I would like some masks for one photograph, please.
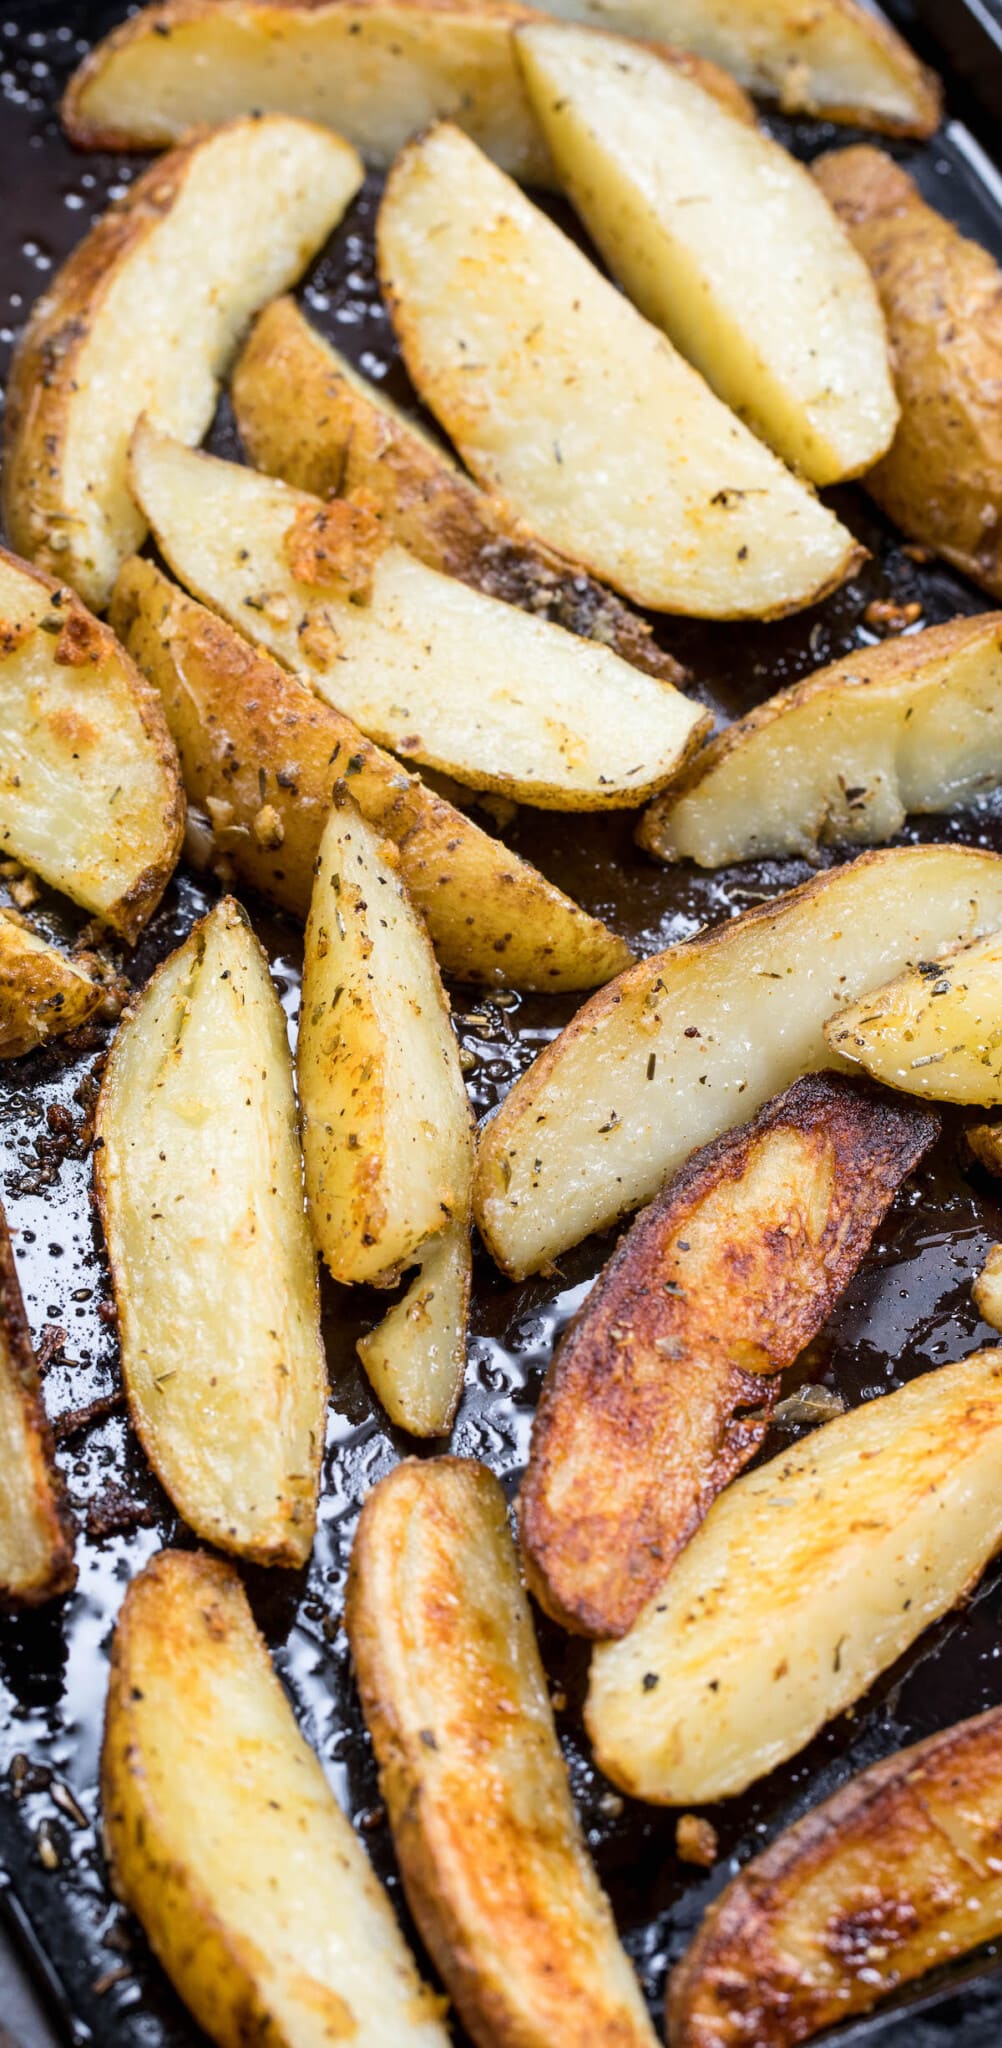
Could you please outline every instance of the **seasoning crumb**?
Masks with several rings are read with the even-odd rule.
[[[691,1813],[680,1815],[676,1825],[676,1851],[679,1858],[684,1862],[706,1868],[712,1867],[718,1855],[718,1838],[715,1829],[705,1818]]]
[[[863,615],[864,623],[873,630],[887,636],[900,633],[916,623],[922,617],[922,605],[917,601],[901,604],[888,600],[877,599],[868,604]]]

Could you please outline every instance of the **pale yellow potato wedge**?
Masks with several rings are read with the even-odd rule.
[[[898,833],[908,813],[949,811],[988,791],[1002,778],[1002,613],[966,617],[856,651],[765,701],[703,748],[682,781],[648,807],[637,834],[646,851],[665,861],[687,857],[708,868],[768,855],[809,854],[820,844],[880,843]]]
[[[481,484],[499,490],[544,540],[647,608],[715,617],[773,616],[805,606],[840,584],[861,559],[856,542],[837,520],[712,393],[699,375],[588,260],[457,128],[444,122],[402,152],[387,181],[376,230],[380,278],[411,379]]]
[[[354,2048],[447,2048],[448,2035],[438,2016],[442,2003],[423,1987],[388,1900],[297,1725],[234,1569],[202,1552],[160,1552],[129,1587],[114,1634],[101,1763],[102,1821],[114,1889],[141,1921],[152,1948],[198,2023],[220,2048],[325,2048],[350,2040]]]
[[[627,1636],[593,1652],[585,1718],[600,1769],[636,1797],[671,1806],[733,1796],[804,1746],[823,1724],[859,1699],[879,1674],[971,1589],[1002,1541],[1002,1350],[994,1348],[937,1370],[832,1422],[726,1490]]]
[[[544,808],[582,810],[624,807],[663,786],[684,762],[709,723],[707,712],[672,687],[627,665],[611,651],[438,573],[387,537],[369,510],[340,500],[329,505],[252,470],[193,451],[142,422],[133,440],[132,483],[166,559],[183,582],[359,725],[369,738],[475,788],[493,790]]]
[[[98,610],[106,604],[120,563],[144,540],[145,523],[127,485],[126,462],[130,434],[143,411],[185,441],[197,444],[212,420],[222,377],[251,317],[275,294],[296,280],[341,217],[363,179],[361,160],[341,138],[305,122],[277,117],[244,120],[193,138],[150,168],[78,246],[36,305],[13,360],[7,398],[2,491],[5,528],[20,552],[69,582]]]
[[[693,1149],[748,1117],[801,1073],[837,1063],[825,1044],[824,1024],[852,998],[948,945],[993,930],[1002,920],[1002,857],[959,847],[932,846],[871,852],[711,931],[641,962],[587,1003],[520,1079],[481,1136],[475,1194],[477,1221],[495,1260],[514,1277],[535,1271],[575,1242],[650,1199]]]
[[[973,1285],[972,1292],[974,1303],[981,1317],[995,1329],[1002,1331],[1002,1244],[995,1244],[990,1248],[984,1267]]]
[[[550,12],[630,35],[672,41],[721,65],[753,92],[778,98],[785,111],[820,115],[885,132],[927,137],[936,130],[942,109],[939,81],[920,63],[906,42],[859,0],[557,0]]]
[[[887,451],[899,416],[882,313],[869,270],[805,167],[760,130],[737,122],[696,83],[665,66],[651,50],[594,31],[545,22],[518,29],[514,39],[531,99],[563,186],[606,262],[642,313],[660,327],[724,402],[735,410],[784,460],[819,486],[859,475]]]
[[[15,918],[0,910],[0,1059],[20,1056],[84,1023],[104,1001],[106,991],[100,980],[94,978],[83,962],[74,962]]]
[[[123,1370],[132,1421],[158,1478],[191,1528],[219,1547],[262,1563],[302,1565],[312,1549],[326,1410],[326,1368],[320,1336],[316,1261],[307,1221],[285,1018],[264,955],[239,905],[225,897],[160,968],[120,1027],[103,1079],[96,1117],[95,1180],[115,1291]]]
[[[989,1107],[1002,1106],[1002,933],[996,930],[984,938],[946,949],[912,967],[902,975],[851,1003],[826,1025],[825,1037],[834,1054],[860,1066],[887,1086],[929,1099]]]
[[[213,847],[232,873],[302,920],[308,915],[317,853],[335,779],[345,776],[362,814],[399,848],[402,877],[429,930],[442,970],[464,981],[534,990],[579,990],[603,983],[630,963],[627,944],[565,895],[525,861],[409,773],[276,663],[256,651],[232,628],[184,594],[151,563],[132,557],[119,574],[111,610],[117,632],[160,695],[190,800],[210,821]]]
[[[419,1437],[431,1437],[448,1434],[461,1396],[465,1372],[472,1261],[471,1254],[469,1196],[463,1214],[446,1224],[418,1253],[419,1269],[401,1300],[393,1306],[379,1324],[357,1342],[356,1348],[371,1385],[392,1423]]]
[[[469,1219],[473,1157],[470,1113],[445,997],[426,930],[406,894],[391,847],[365,822],[344,785],[338,785],[322,837],[306,935],[297,1065],[308,1200],[316,1240],[331,1273],[342,1282],[392,1283],[403,1264],[450,1223],[463,1224]]]
[[[0,853],[20,861],[133,943],[155,908],[178,859],[184,830],[184,796],[177,758],[158,698],[110,631],[88,613],[71,590],[0,549]]]
[[[473,1460],[444,1459],[400,1464],[373,1489],[364,1505],[353,1547],[345,1622],[409,1905],[468,2033],[481,2048],[655,2048],[655,2036],[577,1823],[501,1488],[490,1471]]]
[[[52,1439],[39,1387],[38,1373],[5,1216],[0,1208],[0,1609],[7,1610],[36,1605],[67,1592],[75,1585],[74,1529],[53,1455]]]

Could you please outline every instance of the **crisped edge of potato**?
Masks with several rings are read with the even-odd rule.
[[[47,1555],[40,1575],[17,1587],[0,1579],[0,1612],[36,1606],[69,1592],[76,1584],[77,1570],[74,1558],[75,1527],[62,1478],[55,1463],[53,1436],[41,1395],[39,1377],[6,1218],[0,1207],[0,1372],[19,1414],[24,1460],[30,1465],[35,1525]]]
[[[454,1219],[418,1252],[419,1267],[405,1294],[374,1329],[356,1341],[356,1349],[371,1384],[392,1424],[420,1437],[437,1437],[449,1433],[462,1392],[465,1371],[472,1268],[469,1207],[464,1215]]]
[[[108,992],[102,981],[92,978],[84,955],[74,961],[25,926],[7,910],[0,909],[0,1059],[19,1057],[86,1022],[105,1000]]]

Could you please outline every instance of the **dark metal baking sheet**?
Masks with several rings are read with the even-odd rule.
[[[120,1410],[64,1439],[59,1453],[81,1524],[79,1589],[70,1601],[37,1617],[0,1623],[0,1907],[41,1972],[65,2038],[109,2048],[180,2048],[199,2039],[131,1922],[109,1896],[97,1838],[96,1766],[110,1632],[126,1581],[162,1541],[190,1541],[150,1476]],[[929,1633],[857,1708],[751,1793],[713,1813],[721,1856],[712,1874],[677,1861],[672,1816],[621,1800],[592,1768],[579,1722],[585,1651],[543,1624],[543,1652],[554,1686],[568,1701],[558,1716],[583,1825],[659,2023],[665,1978],[708,1900],[732,1870],[777,1830],[865,1763],[1002,1698],[1002,1573],[994,1569],[968,1605]],[[45,1398],[55,1419],[118,1387],[107,1275],[91,1207],[86,1125],[104,1039],[97,1033],[8,1067],[0,1078],[0,1177],[36,1342],[46,1355]],[[385,1425],[353,1357],[354,1336],[373,1318],[373,1298],[327,1289],[325,1323],[333,1387],[319,1536],[308,1574],[247,1573],[249,1592],[303,1725],[399,1903],[399,1887],[339,1622],[346,1558],[363,1491],[412,1445]],[[997,1189],[967,1163],[958,1123],[949,1117],[942,1145],[899,1200],[835,1318],[799,1370],[860,1402],[992,1339],[970,1304],[970,1282],[1002,1225]],[[77,156],[62,139],[53,111],[59,88],[84,46],[119,10],[38,4],[0,9],[0,377],[29,306],[97,212],[136,175],[139,159]],[[868,637],[863,614],[873,597],[922,600],[924,623],[985,608],[983,598],[944,567],[912,561],[858,491],[839,491],[832,499],[874,552],[865,572],[823,607],[769,628],[665,622],[661,637],[692,669],[698,690],[724,719]],[[519,812],[510,841],[645,951],[692,933],[804,878],[801,863],[758,863],[711,876],[659,869],[634,852],[630,817],[580,818]],[[469,1380],[453,1448],[486,1459],[513,1490],[525,1455],[532,1409],[555,1336],[612,1246],[608,1236],[576,1249],[554,1280],[509,1285],[481,1254],[477,1260]],[[300,292],[308,314],[404,403],[410,398],[372,278],[371,229],[379,182],[373,178]],[[992,1948],[838,2037],[883,2048],[997,2048],[1002,2032],[1002,1965]],[[460,1035],[477,1062],[469,1080],[478,1113],[487,1110],[574,1008],[572,998],[493,999],[453,990]],[[994,169],[965,129],[952,122],[929,148],[900,150],[931,200],[1002,255],[1002,201]],[[137,987],[209,900],[203,883],[182,870],[127,968]],[[904,838],[950,838],[1002,849],[1002,801],[906,832]],[[294,926],[250,904],[294,1017],[300,942]],[[805,156],[850,137],[827,126],[776,124]],[[47,929],[69,935],[73,916],[52,897],[42,907]],[[236,452],[224,403],[212,444]]]

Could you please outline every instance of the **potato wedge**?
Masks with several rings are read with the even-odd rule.
[[[340,500],[327,504],[247,468],[192,451],[143,422],[134,437],[130,476],[163,555],[184,583],[355,721],[368,737],[477,789],[491,789],[547,809],[620,809],[661,787],[679,769],[710,721],[704,709],[657,679],[632,668],[608,650],[436,572],[389,538],[369,510]]]
[[[69,1591],[76,1583],[73,1524],[54,1459],[51,1433],[39,1389],[39,1379],[6,1220],[0,1208],[0,1609],[6,1611],[39,1604]]]
[[[160,968],[120,1028],[103,1079],[96,1117],[95,1180],[115,1291],[125,1384],[132,1420],[158,1478],[191,1528],[218,1547],[259,1562],[300,1566],[312,1549],[325,1421],[326,1369],[320,1336],[316,1262],[307,1222],[285,1018],[263,954],[238,904],[225,897]]]
[[[151,167],[79,245],[38,302],[14,356],[7,398],[2,503],[6,530],[20,552],[71,583],[90,605],[105,607],[121,561],[141,543],[147,528],[126,484],[129,436],[144,410],[187,442],[198,442],[213,418],[221,378],[249,320],[272,296],[296,280],[343,214],[362,181],[362,164],[348,144],[321,128],[279,116],[241,121],[192,139]]]
[[[0,852],[20,861],[133,943],[158,903],[178,857],[184,832],[184,797],[177,757],[156,695],[109,630],[86,611],[71,590],[0,549]]]
[[[837,1007],[947,944],[992,930],[1002,922],[1002,857],[946,845],[873,851],[711,931],[639,963],[589,1002],[522,1076],[481,1136],[475,1194],[477,1220],[490,1250],[503,1271],[520,1278],[651,1197],[694,1148],[750,1116],[799,1074],[832,1064],[822,1028]]]
[[[307,924],[297,1064],[308,1199],[316,1240],[333,1277],[347,1283],[392,1284],[404,1263],[450,1223],[469,1225],[473,1154],[471,1119],[447,1003],[424,926],[409,900],[390,847],[362,817],[343,784],[338,784],[321,840],[313,898]]]
[[[380,277],[410,376],[480,483],[499,490],[542,539],[647,608],[721,618],[772,616],[798,609],[838,586],[861,560],[857,544],[835,518],[721,403],[661,333],[646,322],[578,248],[454,127],[444,122],[402,152],[387,181],[376,230]]]
[[[972,1289],[973,1300],[980,1316],[996,1330],[1002,1330],[1002,1245],[996,1244],[990,1248],[985,1264]]]
[[[84,1023],[104,1001],[106,990],[82,965],[66,956],[8,913],[0,910],[0,1059],[20,1056]]]
[[[527,1584],[548,1613],[571,1630],[598,1637],[620,1637],[632,1625],[725,1485],[749,1462],[765,1438],[783,1372],[823,1326],[862,1259],[897,1190],[938,1134],[937,1118],[909,1113],[832,1075],[803,1077],[748,1124],[696,1153],[625,1236],[557,1348],[535,1416],[528,1465],[519,1496],[519,1529]]]
[[[664,65],[651,50],[615,37],[545,21],[518,28],[514,40],[532,104],[565,190],[611,270],[643,314],[661,328],[710,385],[784,460],[820,486],[865,472],[889,448],[898,417],[883,319],[870,272],[804,167],[762,131],[736,122],[693,81]]]
[[[111,608],[116,628],[161,697],[192,803],[208,810],[218,851],[233,873],[302,920],[308,915],[316,858],[334,779],[344,775],[364,816],[399,847],[402,877],[426,921],[442,970],[464,981],[554,991],[593,988],[623,969],[632,957],[628,945],[519,857],[430,790],[277,664],[253,650],[239,634],[184,594],[150,563],[133,557],[121,570]]]
[[[270,2048],[320,2048],[349,2039],[355,2048],[448,2048],[438,1999],[423,1987],[383,1889],[298,1728],[234,1568],[201,1552],[161,1551],[130,1585],[115,1629],[101,1763],[103,1830],[115,1890],[141,1921],[151,1946],[198,2023],[220,2048],[243,2048],[252,2040]]]
[[[371,1732],[408,1903],[472,2041],[483,2048],[654,2048],[655,2036],[577,1823],[500,1486],[489,1470],[473,1461],[447,1458],[399,1465],[376,1485],[363,1506],[352,1554],[345,1617],[363,1708]]]
[[[539,542],[500,498],[479,490],[431,437],[402,413],[306,322],[293,298],[275,300],[258,318],[235,368],[230,392],[243,445],[256,467],[320,498],[356,496],[378,514],[385,531],[430,567],[612,649],[621,658],[669,683],[683,684],[686,671],[654,641],[650,626],[612,593]]]
[[[996,1119],[975,1122],[967,1126],[965,1134],[970,1149],[978,1163],[995,1176],[1002,1177],[1002,1119]]]
[[[825,1425],[791,1449],[737,1480],[724,1492],[628,1635],[593,1652],[585,1718],[600,1769],[631,1794],[660,1805],[698,1804],[736,1794],[804,1746],[822,1725],[861,1697],[877,1676],[971,1588],[1002,1541],[1002,1349],[994,1348],[936,1370]]]
[[[998,1935],[1002,1928],[1002,1886],[997,1853],[1002,1824],[1002,1708],[997,1707],[886,1758],[849,1781],[755,1856],[713,1901],[684,1959],[671,1974],[668,1997],[668,2040],[678,2048],[787,2048],[877,2004],[883,1995]]]
[[[880,843],[899,831],[908,813],[947,811],[975,799],[1002,779],[1002,614],[991,613],[947,623],[859,650],[768,699],[709,743],[694,760],[686,776],[647,809],[637,834],[642,847],[661,860],[688,858],[707,868],[768,855],[811,853],[820,843]]]
[[[987,937],[950,948],[910,968],[900,977],[851,1003],[825,1026],[826,1041],[837,1056],[860,1066],[889,1087],[934,1100],[993,1107],[1002,1106],[1002,934],[996,931]]]
[[[873,273],[892,345],[901,419],[890,451],[866,478],[866,488],[895,523],[914,540],[927,545],[994,596],[1002,600],[1002,413],[996,397],[1002,372],[1002,272],[993,257],[924,202],[906,171],[881,151],[858,146],[824,157],[812,167],[825,195],[840,216]]]
[[[426,1438],[448,1434],[461,1395],[465,1371],[472,1266],[468,1201],[464,1214],[449,1223],[420,1250],[418,1270],[407,1291],[373,1330],[358,1340],[356,1348],[370,1382],[391,1422],[415,1435]]]

